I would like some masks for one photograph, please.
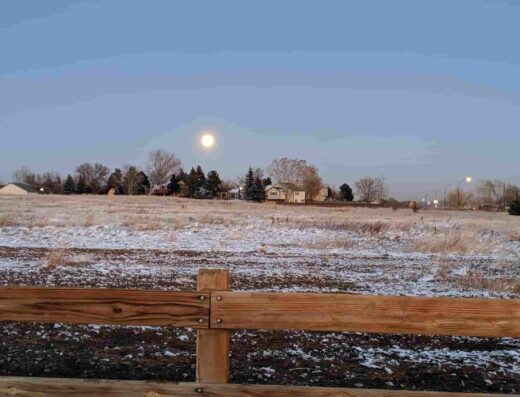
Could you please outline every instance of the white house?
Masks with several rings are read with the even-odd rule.
[[[36,189],[30,185],[22,183],[9,183],[0,189],[0,195],[24,195],[37,193]]]
[[[282,202],[304,204],[306,199],[305,191],[292,184],[286,183],[277,183],[279,184],[266,186],[265,190],[266,196],[266,201],[278,202]]]

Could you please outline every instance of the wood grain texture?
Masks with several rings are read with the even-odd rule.
[[[230,332],[226,330],[197,330],[197,349],[196,380],[199,382],[224,383],[228,383],[230,366],[229,358],[230,344]],[[199,291],[206,292],[217,289],[220,290],[228,290],[230,283],[229,271],[225,270],[200,270],[198,276],[197,287]]]
[[[209,294],[189,292],[149,291],[106,289],[52,288],[0,288],[0,321],[14,321],[55,322],[87,324],[167,326],[201,328],[209,328],[209,314],[210,298]],[[200,300],[202,294],[205,300]]]
[[[27,397],[57,397],[64,396],[87,397],[99,396],[108,397],[225,397],[396,397],[400,396],[409,397],[518,397],[518,395],[463,393],[453,393],[389,390],[378,390],[335,388],[301,387],[246,385],[219,384],[167,383],[135,381],[92,380],[40,378],[0,377],[0,397],[22,396]]]
[[[212,294],[210,327],[226,329],[273,329],[393,333],[493,337],[520,337],[520,300],[405,297],[334,294],[280,293],[248,292],[221,292]]]

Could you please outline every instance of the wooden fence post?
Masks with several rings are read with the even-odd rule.
[[[207,383],[229,383],[229,362],[230,340],[230,331],[213,329],[202,329],[197,331],[197,335],[196,382]],[[197,284],[197,290],[200,292],[210,292],[214,290],[224,291],[229,289],[230,280],[228,270],[209,269],[211,270],[199,270]]]

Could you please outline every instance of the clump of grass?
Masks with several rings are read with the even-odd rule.
[[[520,282],[518,279],[505,277],[491,278],[482,272],[476,271],[470,271],[465,275],[461,276],[458,280],[458,282],[465,290],[473,290],[492,291],[503,292],[520,293]]]
[[[0,218],[0,226],[1,228],[6,227],[16,226],[16,222],[8,215],[1,215]]]
[[[365,222],[359,221],[345,221],[341,222],[331,221],[320,222],[304,221],[297,221],[297,226],[302,230],[312,227],[328,230],[339,231],[345,231],[369,234],[372,236],[380,235],[389,230],[390,226],[390,222],[382,221]]]
[[[318,249],[316,250],[325,249],[352,249],[353,244],[350,240],[342,239],[320,239],[322,240],[313,241],[304,243],[304,247],[310,249]]]
[[[93,226],[94,222],[94,218],[93,214],[88,214],[85,216],[84,225],[85,226],[90,227],[88,226]]]
[[[453,262],[449,261],[446,257],[442,256],[439,261],[439,265],[435,275],[436,280],[441,280],[445,281],[449,279],[454,267]]]
[[[433,253],[466,253],[471,250],[476,251],[480,248],[482,249],[479,242],[475,241],[474,236],[463,235],[458,231],[450,231],[443,234],[439,234],[426,236],[423,236],[413,242],[410,248],[413,251]]]
[[[51,270],[56,268],[60,266],[76,266],[88,264],[88,260],[84,258],[74,259],[69,256],[64,249],[59,249],[51,252],[47,257],[46,263],[44,267]]]

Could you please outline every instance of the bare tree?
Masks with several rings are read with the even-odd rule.
[[[165,185],[169,180],[171,174],[178,172],[181,166],[181,162],[173,153],[165,151],[161,149],[158,149],[149,153],[147,165],[147,171],[149,178],[153,185],[157,186],[160,185]]]
[[[83,179],[88,189],[92,193],[99,193],[102,189],[102,188],[106,183],[110,172],[109,168],[100,163],[84,163],[76,167],[76,172],[78,176],[78,179]]]
[[[357,193],[359,200],[368,203],[373,201],[380,200],[384,199],[385,195],[385,183],[383,178],[379,177],[374,177],[366,176],[355,182]]]
[[[16,170],[13,174],[13,180],[16,182],[25,183],[31,185],[36,185],[40,183],[41,177],[32,172],[28,167],[24,166],[23,165],[20,169]]]
[[[304,168],[303,172],[302,185],[306,193],[306,197],[308,197],[310,201],[313,201],[314,197],[316,197],[322,188],[324,187],[322,178],[319,175],[318,168],[312,165],[309,165]]]
[[[140,185],[143,181],[143,176],[141,172],[135,166],[131,165],[126,165],[123,169],[123,185],[127,194],[132,195],[136,194],[138,189]]]
[[[286,158],[279,158],[281,159],[276,159],[271,163],[267,169],[268,174],[273,178],[276,183],[290,183],[296,185],[301,185],[305,174],[305,169],[307,168],[307,164],[305,160],[292,159]]]
[[[473,193],[465,191],[461,189],[456,189],[449,192],[447,196],[447,203],[449,208],[466,208],[471,206],[475,204],[475,199]]]

